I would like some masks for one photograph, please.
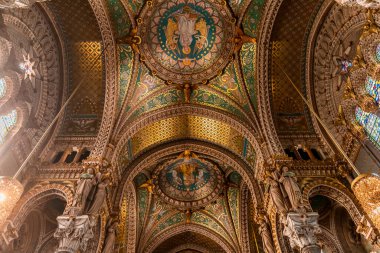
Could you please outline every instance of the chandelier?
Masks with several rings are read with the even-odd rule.
[[[334,0],[339,4],[340,4],[344,6],[360,6],[366,8],[380,8],[380,0]]]
[[[15,179],[11,177],[0,177],[0,228],[3,226],[6,220],[14,207],[21,196],[23,192],[23,186],[20,182]]]
[[[352,182],[351,187],[356,197],[371,220],[374,224],[376,228],[380,230],[380,177],[375,174],[361,174]]]

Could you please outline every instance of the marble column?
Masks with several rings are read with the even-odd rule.
[[[285,227],[283,232],[284,236],[288,237],[292,248],[298,248],[301,253],[320,253],[321,249],[319,245],[318,247],[316,234],[321,233],[321,230],[318,224],[318,213],[312,212],[291,212],[287,214],[286,220],[284,224]]]

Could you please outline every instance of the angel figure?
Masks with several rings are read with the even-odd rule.
[[[74,206],[79,206],[83,212],[86,205],[86,203],[88,199],[92,189],[94,189],[94,188],[96,184],[96,180],[95,173],[93,168],[88,168],[87,171],[81,174],[79,179],[78,179],[74,198],[73,205]]]
[[[285,203],[285,198],[280,185],[278,181],[278,177],[275,175],[276,171],[272,173],[267,173],[266,178],[267,183],[269,186],[269,194],[278,211],[283,214],[287,212],[288,209]]]
[[[284,187],[286,193],[289,199],[291,206],[293,210],[298,210],[301,206],[302,208],[302,194],[300,189],[295,179],[295,175],[293,172],[289,172],[288,167],[284,166],[283,168],[282,166],[282,173],[279,179],[279,181]]]
[[[153,194],[155,186],[153,183],[153,179],[150,179],[146,181],[146,182],[139,186],[139,188],[146,188],[149,193],[152,194]]]
[[[196,165],[192,162],[191,163],[192,158],[197,158],[197,156],[189,151],[190,150],[186,150],[177,158],[183,158],[183,162],[180,164],[179,169],[182,173],[183,177],[183,181],[184,185],[189,186],[194,183],[195,183],[195,178],[193,173],[194,173],[196,169]]]
[[[126,36],[119,39],[117,39],[117,43],[120,44],[127,44],[131,46],[134,52],[136,52],[137,54],[141,54],[140,53],[138,46],[139,45],[141,44],[141,37],[137,35],[138,31],[137,28],[132,28],[130,34]]]
[[[341,87],[342,84],[347,80],[349,72],[349,70],[353,65],[352,61],[349,58],[350,53],[352,49],[353,44],[352,40],[346,49],[343,49],[343,43],[340,44],[338,50],[338,54],[333,56],[333,62],[335,66],[334,73],[333,71],[332,78],[333,78],[337,77],[338,79],[337,91],[339,91]]]
[[[106,198],[106,188],[112,183],[110,175],[108,173],[106,174],[101,176],[101,179],[97,186],[96,193],[94,199],[91,204],[88,214],[94,216],[98,214],[101,209]]]

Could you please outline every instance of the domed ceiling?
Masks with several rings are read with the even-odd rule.
[[[157,194],[166,202],[178,207],[179,208],[195,208],[203,206],[208,203],[217,198],[223,188],[223,177],[217,166],[207,161],[199,159],[196,155],[187,150],[183,153],[175,160],[171,160],[158,167],[154,174],[156,189]]]
[[[215,248],[216,252],[240,252],[242,247],[241,230],[246,225],[241,222],[241,205],[248,205],[240,200],[247,196],[243,194],[243,190],[246,186],[241,175],[230,167],[224,165],[219,161],[207,155],[196,153],[190,150],[186,150],[173,157],[174,154],[166,158],[162,158],[149,169],[145,169],[134,178],[134,186],[136,193],[137,209],[135,215],[131,209],[125,209],[121,215],[127,215],[131,218],[136,215],[137,237],[140,241],[136,246],[140,252],[158,252],[163,249],[173,249],[182,246],[182,250],[190,249],[202,252]],[[181,237],[185,233],[188,237]],[[131,205],[133,201],[125,205]],[[172,245],[168,244],[171,240]]]
[[[142,38],[140,49],[142,57],[141,58],[147,65],[151,71],[162,79],[170,83],[179,84],[190,83],[207,83],[210,79],[218,74],[227,64],[233,52],[234,25],[235,21],[226,5],[222,5],[216,1],[155,1],[145,6],[140,15],[137,34]]]

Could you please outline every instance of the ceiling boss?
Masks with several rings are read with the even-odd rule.
[[[183,86],[187,84],[193,85],[198,84],[204,84],[223,70],[231,59],[234,52],[234,43],[232,39],[235,34],[235,20],[227,6],[213,0],[203,1],[196,1],[170,0],[168,1],[158,0],[146,4],[141,12],[138,22],[137,36],[141,37],[141,44],[138,45],[141,57],[149,69],[156,75],[168,83]]]

